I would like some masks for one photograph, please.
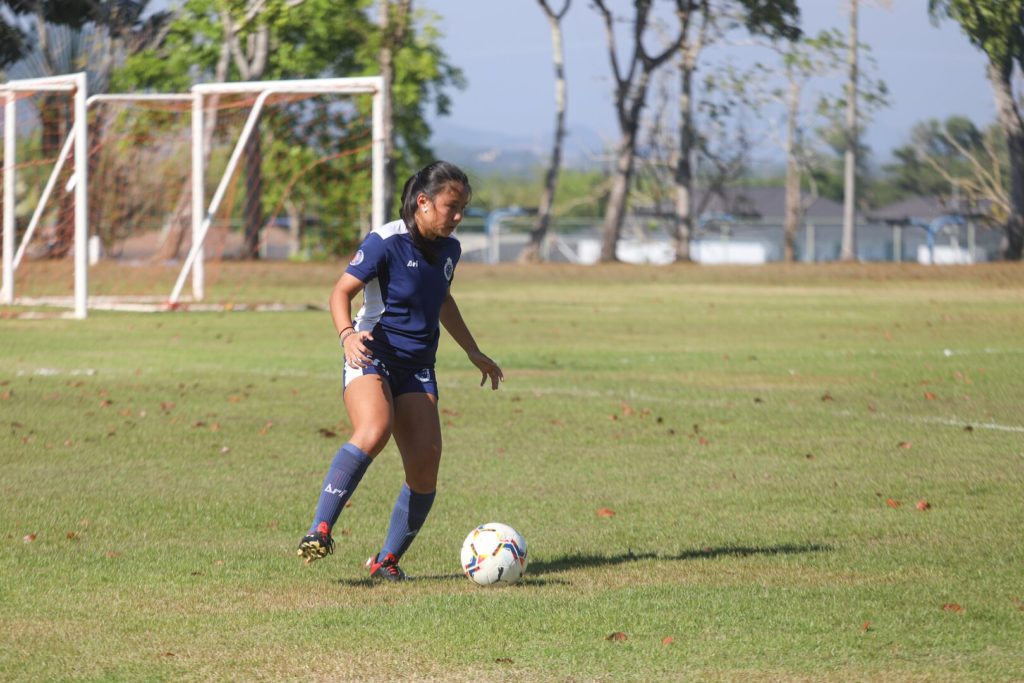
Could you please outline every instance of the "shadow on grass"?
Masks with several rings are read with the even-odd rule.
[[[563,579],[538,577],[570,570],[615,565],[644,560],[674,561],[700,559],[714,559],[724,557],[736,557],[786,555],[828,552],[832,550],[831,546],[813,543],[801,544],[784,544],[769,546],[732,546],[710,547],[685,551],[672,555],[650,552],[634,553],[631,549],[620,555],[569,555],[551,560],[530,560],[523,585],[538,587],[547,585],[566,584],[571,583]],[[409,576],[410,581],[466,581],[462,573],[451,573],[437,575]],[[359,579],[341,579],[337,582],[342,586],[371,588],[387,584],[367,577]]]
[[[462,573],[452,573],[450,574],[426,575],[409,575],[408,579],[412,583],[422,582],[459,581],[468,581]],[[520,586],[539,587],[553,585],[568,585],[568,581],[563,579],[539,578],[532,575],[532,565]],[[389,585],[385,582],[366,578],[360,579],[339,579],[337,584],[348,587],[371,588]]]
[[[832,550],[831,546],[813,543],[806,544],[784,544],[769,546],[732,546],[710,547],[685,551],[672,555],[650,552],[634,553],[631,549],[620,555],[594,555],[582,554],[570,555],[550,560],[534,560],[529,563],[529,572],[533,576],[585,568],[614,565],[643,560],[654,560],[669,561],[703,559],[714,559],[724,557],[737,557],[781,555],[828,552]]]

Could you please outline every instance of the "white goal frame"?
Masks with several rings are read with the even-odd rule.
[[[371,205],[372,225],[377,226],[383,223],[384,211],[383,196],[384,174],[383,101],[385,84],[382,76],[217,83],[200,84],[193,87],[192,146],[192,225],[193,237],[191,246],[168,301],[170,308],[178,306],[186,278],[191,270],[193,299],[200,302],[205,296],[203,257],[203,245],[214,217],[223,200],[229,184],[266,101],[271,95],[306,94],[372,94]],[[204,104],[206,97],[225,94],[258,94],[209,205],[204,209],[204,152],[203,148]]]
[[[385,214],[383,190],[385,169],[384,112],[385,81],[381,76],[194,84],[189,94],[163,95],[128,94],[88,96],[85,73],[47,78],[18,80],[0,84],[0,98],[5,99],[4,152],[3,271],[0,304],[16,304],[14,276],[34,228],[72,147],[74,151],[74,173],[67,191],[75,191],[75,230],[73,248],[75,263],[74,318],[83,319],[88,316],[88,152],[89,146],[87,111],[88,103],[99,100],[192,99],[191,134],[191,245],[172,290],[162,309],[175,309],[181,305],[182,291],[190,273],[192,277],[192,301],[202,301],[205,295],[204,243],[214,218],[224,199],[231,180],[266,102],[271,96],[309,94],[372,95],[371,168],[371,219],[373,227],[382,225]],[[19,250],[15,242],[15,203],[16,101],[19,93],[45,90],[68,90],[74,94],[74,123],[39,203]],[[204,104],[210,96],[256,94],[255,101],[209,204],[205,200]],[[117,308],[116,304],[104,303],[103,308]]]
[[[16,80],[0,84],[0,93],[5,99],[4,130],[3,236],[2,283],[0,290],[0,304],[15,304],[15,273],[65,163],[73,148],[74,170],[66,191],[74,191],[74,229],[73,250],[75,278],[74,293],[74,317],[80,319],[87,318],[88,263],[87,258],[88,216],[88,138],[86,109],[87,91],[86,73],[82,72],[61,76]],[[73,123],[38,203],[20,246],[16,245],[16,174],[17,128],[16,124],[17,100],[19,93],[38,92],[45,91],[71,92],[73,100]]]

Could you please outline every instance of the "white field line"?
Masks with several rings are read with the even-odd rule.
[[[584,389],[579,387],[557,388],[513,388],[503,385],[503,390],[514,394],[549,395],[557,395],[593,399],[631,400],[655,403],[679,403],[678,397],[652,396],[638,393],[634,391],[618,392],[611,390],[600,391]],[[1024,433],[1024,426],[1010,425],[988,422],[977,422],[960,418],[899,416],[880,413],[872,413],[871,418],[925,424],[935,424],[952,427],[962,428],[969,426],[975,429],[983,429],[1015,433]],[[17,377],[30,374],[41,376],[55,376],[63,374],[76,375],[96,375],[98,370],[87,368],[80,368],[65,370],[46,368],[38,368],[32,371],[20,370],[16,372]],[[264,374],[282,377],[301,377],[319,379],[327,379],[339,377],[338,373],[324,373],[296,370],[257,370],[257,374]],[[456,388],[474,387],[477,383],[467,383],[456,380],[445,381],[443,387]],[[863,416],[844,409],[835,414],[846,417]],[[480,389],[490,391],[489,387],[480,387]]]
[[[1016,433],[1024,433],[1024,426],[1009,425],[987,422],[976,422],[959,418],[931,417],[897,416],[880,413],[875,413],[870,416],[876,419],[926,424],[935,424],[960,428],[969,426],[974,429],[983,429]],[[855,416],[859,414],[844,410],[837,413],[844,416]]]

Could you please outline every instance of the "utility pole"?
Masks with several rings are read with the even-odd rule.
[[[856,160],[859,138],[857,117],[858,81],[857,18],[859,0],[850,0],[850,19],[848,53],[848,66],[849,74],[847,86],[846,139],[844,191],[844,209],[840,261],[856,261],[855,217],[856,209]]]

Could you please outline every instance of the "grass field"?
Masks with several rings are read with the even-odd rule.
[[[398,586],[368,583],[361,562],[379,546],[402,476],[393,446],[378,458],[336,527],[338,551],[325,561],[303,567],[294,551],[314,509],[323,473],[349,428],[340,401],[340,354],[324,302],[340,266],[211,264],[209,299],[231,305],[277,301],[312,310],[157,314],[93,313],[87,321],[17,317],[0,312],[0,680],[181,680],[862,681],[1022,681],[1024,665],[1024,267],[928,268],[909,266],[698,268],[461,266],[453,290],[483,349],[502,363],[507,380],[498,393],[477,387],[479,376],[446,336],[438,358],[445,447],[437,504],[403,566],[416,580]],[[458,550],[467,531],[486,520],[510,523],[529,541],[530,567],[520,585],[481,589],[459,575]],[[47,294],[70,286],[67,265],[36,265],[19,277],[20,294]],[[97,294],[138,290],[154,272],[103,266],[92,273]],[[175,272],[156,273],[165,293]]]

